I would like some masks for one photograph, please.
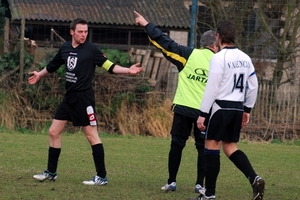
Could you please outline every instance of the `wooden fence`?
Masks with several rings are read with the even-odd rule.
[[[250,137],[259,138],[266,141],[271,140],[275,138],[283,139],[292,139],[299,138],[300,134],[300,116],[298,113],[300,104],[299,91],[296,90],[290,87],[286,87],[283,89],[276,90],[273,85],[267,82],[260,82],[257,101],[255,106],[251,113],[250,121],[249,125],[244,128],[244,132]],[[274,91],[276,91],[273,98]]]
[[[300,88],[286,86],[277,90],[271,83],[259,81],[259,88],[257,101],[255,106],[251,113],[250,123],[242,129],[242,136],[246,139],[255,140],[270,141],[274,139],[290,140],[291,139],[299,139],[300,135],[300,117],[299,113],[300,101]],[[133,91],[136,85],[144,83],[144,79],[148,81],[155,91],[163,96],[172,100],[177,86],[178,74],[177,68],[164,58],[162,54],[150,49],[130,49],[131,62],[140,62],[145,68],[141,77],[119,76],[116,82],[116,76],[107,73],[103,74],[99,73],[95,78],[94,84],[96,92],[96,97],[97,101],[104,102],[107,107],[109,107],[112,99],[116,93],[121,93],[126,89]],[[9,91],[16,101],[6,105],[1,104],[2,114],[0,117],[0,125],[8,127],[12,127],[16,124],[21,127],[28,128],[44,126],[42,124],[51,120],[51,113],[55,111],[56,107],[56,103],[44,104],[44,102],[57,101],[59,104],[59,98],[63,96],[63,91],[60,91],[61,79],[54,73],[44,80],[44,84],[51,85],[51,90],[46,92],[46,95],[38,89],[28,90],[25,92],[24,87],[14,83],[15,79],[9,78],[4,79],[0,84],[4,92],[0,95],[6,95],[5,90]],[[100,121],[111,122],[109,111],[107,111],[108,115],[104,115],[105,120],[101,119]],[[32,102],[39,105],[36,109],[31,107]],[[102,113],[106,113],[106,107],[103,107]],[[113,123],[106,123],[110,126],[115,126]],[[138,79],[133,81],[129,81],[131,78]],[[6,103],[12,100],[6,98]]]
[[[178,71],[176,67],[171,62],[164,58],[163,54],[152,49],[138,49],[132,48],[128,51],[132,62],[139,62],[145,67],[142,74],[142,78],[147,79],[151,86],[153,87],[154,91],[161,92],[165,93],[168,97],[174,96],[177,85],[178,77]]]
[[[275,138],[286,139],[298,138],[300,135],[300,116],[298,113],[300,104],[299,91],[296,91],[290,87],[281,88],[277,90],[268,82],[260,81],[258,95],[256,105],[252,111],[249,125],[243,128],[243,135],[252,139],[263,140],[267,141]],[[163,57],[162,53],[149,49],[137,49],[131,48],[129,52],[132,62],[140,62],[146,68],[143,72],[143,78],[147,79],[155,91],[165,93],[167,98],[173,99],[177,85],[178,77],[178,69]],[[275,93],[275,97],[273,99],[271,94]]]

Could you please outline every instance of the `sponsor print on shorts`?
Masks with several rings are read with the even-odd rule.
[[[91,126],[93,126],[97,125],[96,118],[94,112],[94,110],[92,106],[88,106],[86,109],[90,123]]]

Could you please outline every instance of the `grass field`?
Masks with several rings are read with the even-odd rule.
[[[99,199],[110,200],[114,199],[131,200],[187,200],[198,196],[193,192],[196,175],[196,151],[192,140],[188,142],[184,150],[181,164],[177,179],[177,191],[168,193],[161,192],[159,188],[167,182],[167,159],[170,143],[169,139],[135,136],[126,136],[100,135],[104,144],[109,183],[107,186],[86,186],[82,184],[82,180],[88,180],[95,174],[90,147],[83,134],[63,134],[63,146],[58,169],[58,178],[56,182],[37,182],[31,176],[46,169],[48,142],[48,136],[44,134],[18,133],[10,133],[0,132],[0,199],[48,199],[55,200]],[[295,144],[269,144],[247,143],[243,142],[239,146],[248,156],[257,172],[266,180],[265,200],[293,200],[300,199],[300,146]],[[245,177],[222,153],[221,158],[221,169],[217,185],[217,200],[250,200],[252,193],[250,185]]]

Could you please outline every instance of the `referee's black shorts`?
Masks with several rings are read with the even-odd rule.
[[[197,124],[197,120],[196,118],[192,118],[181,114],[175,113],[174,112],[172,127],[171,132],[172,142],[184,147],[188,139],[192,134],[192,128],[193,130],[193,134],[195,141],[195,145],[198,146],[204,146],[204,141],[205,133],[204,133],[198,129]]]
[[[93,122],[96,123],[95,112],[95,101],[94,92],[92,89],[90,90],[73,92],[67,93],[56,111],[55,116],[54,114],[54,119],[59,120],[67,120],[72,122],[73,126],[81,126],[94,125],[96,124],[91,124],[90,120],[91,116],[93,118]],[[87,114],[87,109],[90,105],[94,113],[93,116]]]

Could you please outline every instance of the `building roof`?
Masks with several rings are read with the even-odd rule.
[[[182,0],[7,0],[11,14],[12,20],[19,20],[23,17],[27,20],[61,22],[69,22],[78,17],[84,18],[90,23],[108,25],[134,25],[135,23],[133,10],[135,10],[143,15],[147,20],[152,22],[161,27],[183,28],[185,29],[190,27],[190,19],[189,12],[184,5]]]

